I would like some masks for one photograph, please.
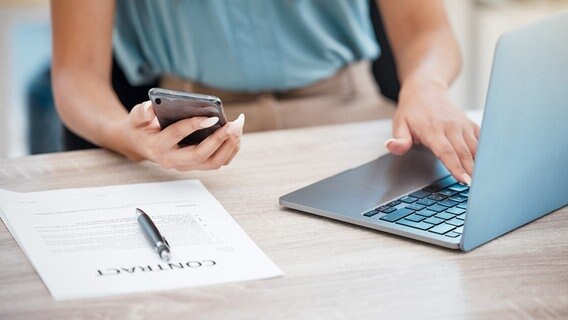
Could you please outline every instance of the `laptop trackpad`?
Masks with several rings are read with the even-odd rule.
[[[404,194],[425,186],[449,174],[441,162],[427,149],[420,147],[413,149],[404,156],[396,156],[388,154],[361,166],[348,170],[286,195],[281,198],[281,202],[284,206],[307,211],[324,211],[330,213],[346,214],[355,217],[365,211],[383,203],[399,197]]]

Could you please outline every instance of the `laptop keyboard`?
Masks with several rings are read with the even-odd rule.
[[[467,202],[469,194],[469,186],[459,183],[453,176],[449,176],[435,182],[427,187],[409,194],[391,202],[373,209],[362,214],[366,217],[374,217],[381,214],[380,220],[413,228],[452,238],[458,238],[463,232],[463,228],[467,206]]]

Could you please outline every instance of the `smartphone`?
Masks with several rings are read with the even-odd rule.
[[[169,90],[158,88],[151,88],[148,93],[149,97],[162,130],[172,124],[180,120],[195,117],[218,117],[219,121],[214,126],[196,131],[183,139],[178,144],[182,146],[198,144],[218,129],[225,125],[227,121],[224,112],[221,101],[218,97],[206,95]]]

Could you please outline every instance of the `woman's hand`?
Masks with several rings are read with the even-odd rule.
[[[159,123],[149,100],[135,106],[117,130],[125,142],[122,149],[127,157],[134,161],[147,160],[155,162],[165,168],[173,168],[180,171],[217,169],[230,163],[240,148],[240,138],[242,134],[244,123],[244,115],[242,114],[234,121],[226,124],[197,145],[181,147],[177,144],[188,135],[198,130],[213,126],[220,120],[216,117],[197,117],[181,120],[161,130]]]
[[[393,120],[393,139],[386,140],[385,147],[392,153],[398,155],[404,154],[415,144],[421,143],[430,148],[433,152],[444,164],[456,179],[470,185],[479,134],[479,127],[467,117],[463,111],[452,104],[449,99],[447,86],[442,82],[429,82],[427,83],[405,83],[399,98],[399,104]]]

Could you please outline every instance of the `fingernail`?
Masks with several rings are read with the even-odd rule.
[[[157,128],[161,128],[161,126],[158,119],[156,118],[158,117],[154,117],[151,122],[151,125]]]
[[[151,101],[146,101],[143,106],[145,112],[149,112],[148,111],[152,104]]]
[[[200,127],[203,128],[207,128],[212,126],[216,124],[219,120],[219,118],[217,117],[211,117],[207,119],[202,121],[200,124]]]
[[[392,138],[387,140],[384,142],[384,147],[387,148],[390,143],[396,140]]]
[[[245,118],[244,114],[241,113],[236,120],[230,123],[226,130],[227,133],[239,136],[242,134],[243,126],[244,126]]]
[[[464,173],[462,176],[463,181],[469,186],[471,185],[472,179],[467,173]]]

